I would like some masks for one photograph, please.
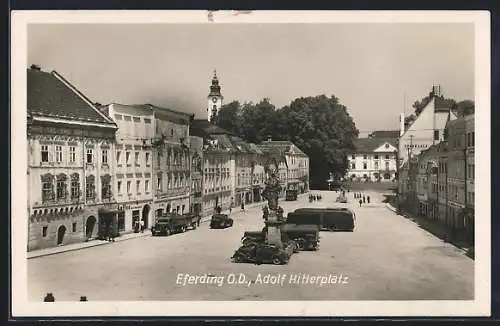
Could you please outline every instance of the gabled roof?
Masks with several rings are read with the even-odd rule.
[[[49,72],[45,72],[38,69],[30,69],[27,69],[27,108],[28,116],[60,119],[90,123],[95,123],[107,125],[111,127],[116,127],[116,124],[108,117],[99,111],[95,104],[86,97],[71,84],[55,71]]]
[[[259,148],[264,152],[278,152],[283,155],[287,154],[291,152],[293,147],[296,154],[300,156],[307,156],[304,152],[290,141],[274,141],[270,140],[272,141],[265,141],[258,145]]]
[[[393,146],[397,148],[397,144],[396,143],[397,139],[393,138],[358,138],[353,141],[356,153],[368,153],[372,152],[379,147],[386,143],[388,143]]]

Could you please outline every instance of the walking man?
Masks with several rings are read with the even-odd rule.
[[[370,201],[370,196],[367,196],[367,202],[369,205]]]
[[[362,198],[363,203],[365,203],[366,198],[365,198],[364,194]]]
[[[360,198],[359,202],[360,208],[362,205],[362,200]]]
[[[142,218],[140,221],[140,232],[143,233],[144,231],[144,221]]]

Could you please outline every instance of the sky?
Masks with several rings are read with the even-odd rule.
[[[28,52],[27,65],[36,64],[46,71],[56,70],[94,102],[132,104],[148,103],[196,114],[196,118],[206,118],[208,88],[215,68],[220,81],[225,104],[233,100],[257,102],[268,97],[276,107],[283,107],[299,96],[334,95],[345,105],[362,135],[373,130],[395,130],[399,128],[399,113],[412,113],[411,104],[429,93],[433,84],[440,84],[443,95],[459,100],[474,99],[474,24],[382,23],[223,24],[198,24],[31,24],[28,28]]]

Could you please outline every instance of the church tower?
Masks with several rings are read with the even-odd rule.
[[[208,103],[207,110],[208,120],[211,121],[213,116],[217,114],[219,111],[222,105],[223,97],[221,94],[221,87],[219,84],[219,82],[217,77],[216,70],[214,70],[214,74],[210,88],[210,91],[208,97]]]

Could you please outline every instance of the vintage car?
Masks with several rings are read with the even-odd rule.
[[[247,244],[251,242],[255,242],[264,243],[266,240],[266,231],[264,230],[262,231],[246,231],[241,239],[241,241],[243,245]],[[288,237],[282,231],[281,236],[282,241],[286,247],[290,247],[293,248],[293,252],[299,252],[301,249],[302,251],[301,246],[298,242],[293,239]]]
[[[214,214],[211,219],[210,226],[210,228],[217,229],[232,227],[233,225],[233,219],[231,218],[226,214]]]
[[[296,224],[284,224],[281,228],[281,232],[284,242],[292,240],[297,244],[297,250],[318,250],[319,246],[319,226],[314,224],[309,225],[305,224],[300,225]]]
[[[301,225],[314,224],[320,227],[320,230],[339,231],[353,231],[355,227],[355,214],[347,208],[302,208],[289,213],[286,222],[288,224],[299,224]]]
[[[174,213],[166,213],[156,218],[155,222],[151,230],[153,236],[161,235],[165,235],[167,236],[174,233],[178,233],[185,232],[188,228],[195,229],[199,226],[200,222],[200,216],[190,213],[181,215]]]
[[[287,191],[286,189],[285,200],[288,201],[296,201],[298,196],[298,192],[297,190],[289,189]]]
[[[277,265],[282,265],[288,263],[292,252],[288,246],[282,249],[274,245],[267,244],[261,242],[251,241],[241,246],[240,248],[236,250],[234,254],[231,258],[232,261],[238,263],[249,262],[258,264],[267,263],[271,263]]]

